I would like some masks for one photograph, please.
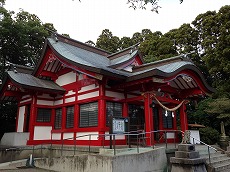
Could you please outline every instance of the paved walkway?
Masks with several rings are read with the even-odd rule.
[[[37,168],[16,168],[12,169],[0,169],[0,172],[13,172],[11,171],[16,172],[52,172],[50,170],[46,170]]]

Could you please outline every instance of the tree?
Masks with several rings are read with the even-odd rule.
[[[39,56],[44,42],[46,37],[50,34],[49,30],[56,31],[53,25],[49,23],[43,24],[37,16],[21,10],[18,14],[14,15],[14,12],[10,12],[6,10],[3,6],[5,1],[0,0],[0,14],[0,65],[1,69],[0,74],[0,80],[5,72],[6,64],[13,63],[21,65],[34,66]],[[5,132],[14,131],[15,129],[15,122],[17,111],[17,106],[15,102],[1,102],[0,107],[0,134]]]
[[[217,98],[219,99],[214,99],[208,103],[208,107],[205,109],[205,113],[206,112],[212,115],[212,116],[216,116],[219,119],[224,122],[225,126],[227,126],[227,131],[229,131],[230,127],[230,99],[228,98]]]
[[[153,33],[148,29],[143,29],[141,34],[139,36],[139,40],[143,41],[140,44],[140,51],[142,54],[144,58],[145,62],[151,62],[171,57],[175,55],[177,55],[176,49],[175,49],[173,41],[166,37],[160,32],[158,31]]]
[[[54,29],[53,24],[45,24],[43,25],[39,18],[35,15],[24,11],[20,11],[14,18],[13,16],[13,12],[7,12],[2,6],[1,10],[2,18],[0,22],[0,38],[1,36],[0,44],[1,50],[0,48],[1,59],[1,65],[4,70],[7,61],[11,63],[30,66],[33,66],[37,61],[45,39],[49,34],[48,30],[46,28],[50,29]]]
[[[109,52],[114,53],[118,51],[119,49],[119,43],[120,39],[116,36],[113,36],[112,32],[108,29],[104,29],[102,32],[102,33],[97,40],[96,45],[96,47],[106,50]]]
[[[230,24],[229,20],[230,16],[230,6],[226,5],[220,9],[218,13],[214,11],[209,11],[203,14],[198,15],[192,23],[198,32],[198,39],[200,49],[201,57],[207,67],[213,81],[213,86],[217,88],[218,92],[217,90],[215,97],[230,97],[230,58],[229,60],[230,52]]]
[[[119,50],[121,50],[129,47],[133,45],[134,45],[134,44],[131,38],[129,37],[122,37],[119,42]]]
[[[146,9],[146,7],[149,3],[151,6],[151,11],[158,13],[159,9],[160,8],[162,7],[158,5],[158,1],[160,0],[128,0],[128,2],[126,3],[130,4],[130,7],[134,9],[138,9],[136,8],[142,9]],[[181,4],[183,1],[183,0],[179,0]]]

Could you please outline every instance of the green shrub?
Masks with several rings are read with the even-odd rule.
[[[207,128],[202,128],[198,131],[200,131],[200,140],[205,143],[211,145],[212,145],[218,142],[220,137],[220,135],[218,131],[217,130],[210,127],[205,127]]]

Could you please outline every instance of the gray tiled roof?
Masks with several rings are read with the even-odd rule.
[[[174,62],[158,66],[146,69],[147,70],[143,70],[136,72],[132,73],[132,76],[139,75],[137,74],[142,74],[146,72],[148,72],[154,70],[158,70],[165,73],[172,73],[184,66],[187,65],[191,65],[195,67],[195,66],[192,62],[188,61],[176,61],[178,62]]]
[[[48,38],[49,41],[53,47],[58,53],[64,57],[65,57],[74,62],[76,62],[87,66],[94,67],[99,67],[108,66],[110,62],[110,60],[104,56],[100,55],[96,53],[85,50],[71,45],[60,41],[57,42],[52,39],[53,38]]]
[[[120,64],[124,62],[129,60],[129,59],[133,58],[134,55],[137,54],[138,50],[136,50],[130,54],[129,53],[115,59],[111,60],[111,62],[110,66]]]
[[[9,71],[7,72],[9,76],[12,80],[12,82],[21,85],[23,87],[37,89],[48,89],[46,90],[57,92],[55,91],[64,92],[66,91],[61,87],[52,81],[45,80],[37,78],[29,74],[23,73],[18,73],[11,71]]]
[[[85,66],[92,67],[90,68],[95,68],[100,70],[104,70],[111,73],[116,74],[123,76],[129,76],[129,73],[124,71],[122,71],[107,67],[108,66],[110,65],[110,60],[105,56],[100,55],[96,53],[85,50],[60,41],[57,42],[51,38],[48,38],[48,40],[55,50],[59,54],[63,57],[75,63]]]

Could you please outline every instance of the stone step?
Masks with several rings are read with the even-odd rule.
[[[224,158],[211,161],[211,165],[214,167],[221,166],[219,165],[225,164],[229,164],[230,162],[230,157],[226,157]],[[208,164],[208,161],[207,162]]]
[[[216,151],[212,149],[209,149],[209,152],[207,146],[202,145],[198,145],[197,147],[196,145],[196,151],[200,151],[199,152],[201,158],[206,158],[206,162],[209,167],[207,170],[213,172],[226,172],[230,171],[230,157],[229,157],[225,154],[224,154],[220,151]],[[209,153],[210,151],[210,156],[211,164],[209,164]]]
[[[228,161],[219,165],[217,165],[214,167],[215,171],[216,172],[226,172],[230,171],[230,161]]]
[[[227,158],[227,155],[225,154],[210,154],[210,160],[213,161],[223,160],[223,159]],[[209,160],[209,155],[203,155],[199,157],[203,158],[207,158],[205,159]]]

